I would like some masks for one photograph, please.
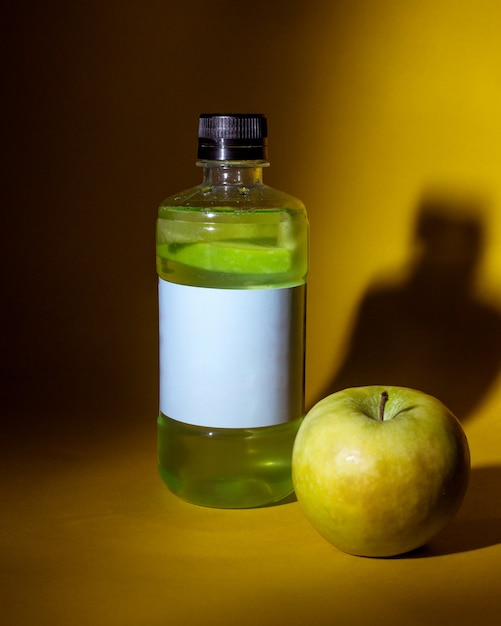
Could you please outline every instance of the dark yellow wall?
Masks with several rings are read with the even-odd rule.
[[[251,3],[232,0],[170,2],[101,0],[83,3],[51,2],[10,4],[2,29],[3,60],[7,67],[3,100],[4,154],[2,277],[6,334],[3,365],[7,408],[53,419],[72,405],[86,416],[95,411],[154,423],[157,406],[156,280],[154,266],[154,224],[157,204],[167,195],[198,182],[201,173],[195,167],[197,114],[206,111],[262,111],[269,117],[271,166],[265,181],[301,197],[308,206],[312,232],[308,322],[308,403],[339,384],[402,383],[428,387],[466,417],[475,411],[490,413],[501,406],[499,375],[501,292],[501,42],[501,5],[486,1],[300,1]],[[422,207],[427,207],[426,239],[417,240],[416,223]],[[370,297],[360,327],[356,313],[369,292]]]

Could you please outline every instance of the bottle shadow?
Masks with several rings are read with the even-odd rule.
[[[383,384],[412,387],[436,396],[462,421],[468,418],[488,391],[501,369],[501,313],[476,295],[476,278],[484,247],[486,229],[483,217],[484,201],[461,194],[427,192],[418,206],[411,261],[403,279],[384,281],[369,288],[359,306],[345,360],[316,400],[347,387],[377,384]]]
[[[501,491],[501,466],[486,466],[471,469],[470,482],[462,507],[450,525],[426,545],[412,552],[394,558],[398,559],[435,557],[481,549],[501,543],[501,500],[498,495]]]

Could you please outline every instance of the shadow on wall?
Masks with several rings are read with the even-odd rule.
[[[399,385],[416,388],[436,396],[450,408],[460,420],[465,420],[486,394],[501,369],[501,313],[476,297],[474,290],[476,273],[483,250],[485,227],[482,217],[483,203],[461,196],[457,198],[450,194],[427,193],[418,208],[415,230],[416,257],[405,280],[372,286],[361,301],[345,361],[320,397],[350,386],[377,384]]]

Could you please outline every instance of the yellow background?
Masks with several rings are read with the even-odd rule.
[[[2,444],[2,613],[5,624],[140,626],[195,624],[473,624],[491,626],[501,614],[501,462],[501,347],[501,4],[486,0],[287,2],[108,0],[68,3],[10,3],[2,25],[4,156],[2,194]],[[215,111],[263,111],[269,119],[271,167],[265,181],[300,197],[307,205],[311,226],[311,266],[308,307],[307,404],[344,382],[418,385],[446,400],[462,420],[472,448],[472,482],[462,510],[448,530],[419,553],[392,560],[359,559],[339,553],[315,533],[295,501],[277,507],[239,512],[194,508],[168,495],[156,474],[157,336],[154,225],[157,206],[164,197],[198,182],[200,173],[194,166],[198,114]],[[422,207],[432,207],[433,254],[415,238]],[[411,280],[423,259],[428,261],[425,283]]]

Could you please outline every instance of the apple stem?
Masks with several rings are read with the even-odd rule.
[[[382,421],[384,420],[384,409],[389,396],[387,391],[383,391],[381,394],[379,406],[379,420]]]

